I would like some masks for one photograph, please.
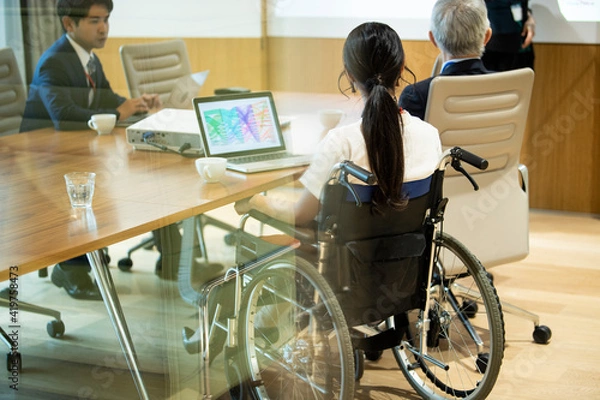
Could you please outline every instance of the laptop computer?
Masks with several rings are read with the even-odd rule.
[[[306,154],[298,155],[292,154],[287,151],[280,124],[271,92],[250,92],[236,94],[194,98],[193,102],[200,129],[200,135],[206,156],[217,156],[227,158],[227,169],[245,173],[252,173],[308,165],[313,155]]]

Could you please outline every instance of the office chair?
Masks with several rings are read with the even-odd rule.
[[[163,103],[167,102],[177,80],[182,77],[191,74],[191,68],[186,46],[184,41],[180,39],[165,41],[143,44],[122,45],[119,50],[122,65],[131,98],[138,97],[145,93],[157,93]],[[150,250],[155,247],[155,235],[144,239],[137,245],[128,250],[127,256],[118,262],[119,270],[128,271],[134,265],[131,257],[132,253],[141,248]],[[159,258],[156,266],[158,272],[160,269],[161,259]]]
[[[440,52],[436,58],[433,65],[431,73],[431,76],[434,77],[440,74],[443,64],[442,54]]]
[[[534,71],[527,69],[473,76],[438,76],[433,79],[429,91],[425,119],[439,130],[443,149],[459,146],[488,160],[489,166],[487,170],[481,171],[466,167],[480,185],[480,190],[475,192],[456,171],[448,171],[444,183],[444,194],[452,199],[446,210],[444,229],[465,244],[479,259],[488,268],[526,258],[529,251],[529,229],[528,176],[526,166],[519,163],[520,155],[534,79]],[[502,310],[529,319],[534,323],[533,339],[537,343],[548,343],[552,333],[549,328],[539,324],[539,316],[504,302]]]
[[[26,100],[26,95],[14,53],[11,48],[1,48],[0,53],[0,136],[13,134],[19,131]],[[61,336],[64,332],[65,328],[59,311],[54,310],[21,301],[18,301],[18,310],[50,316],[55,319],[47,323],[47,332],[52,337]],[[7,370],[21,369],[21,357],[18,351],[13,351],[14,346],[13,339],[0,326],[0,339],[11,350],[7,355]],[[11,309],[16,305],[12,298],[17,297],[16,293],[12,294],[10,286],[0,291],[0,307],[5,307]],[[39,272],[40,277],[48,274],[45,268]]]
[[[120,56],[124,71],[126,80],[131,97],[138,97],[145,93],[158,93],[163,104],[167,101],[178,79],[192,73],[187,49],[184,41],[180,39],[165,41],[143,44],[124,45],[120,47]]]
[[[27,97],[13,50],[10,48],[2,48],[0,51],[0,136],[16,133],[19,131]]]

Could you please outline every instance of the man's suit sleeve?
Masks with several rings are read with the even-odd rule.
[[[39,78],[36,83],[40,98],[56,130],[68,130],[87,129],[87,122],[93,114],[108,113],[118,114],[116,109],[125,99],[115,94],[106,80],[102,80],[101,86],[97,88],[99,99],[91,108],[87,107],[90,89],[87,85],[77,81],[77,77],[81,75],[80,71],[75,71],[76,66],[63,62],[57,57],[49,57],[39,71]]]
[[[40,98],[56,130],[65,130],[82,129],[87,127],[87,121],[95,112],[87,108],[80,106],[80,104],[86,104],[89,93],[89,88],[77,83],[75,79],[76,74],[72,67],[60,61],[58,57],[49,57],[40,68],[38,78],[35,83]]]
[[[426,100],[420,93],[417,89],[415,85],[408,85],[402,92],[399,101],[399,106],[410,113],[412,115],[424,120],[425,111],[426,105]]]

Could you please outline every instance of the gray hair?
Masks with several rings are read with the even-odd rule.
[[[439,48],[453,57],[458,58],[474,54],[482,55],[484,50],[484,41],[486,32],[490,25],[487,16],[487,9],[484,0],[438,0],[434,6],[432,12],[430,29]]]

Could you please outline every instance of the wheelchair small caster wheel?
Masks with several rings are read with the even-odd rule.
[[[462,311],[469,319],[475,318],[476,315],[478,310],[478,306],[476,302],[469,300],[464,300],[462,306]]]
[[[479,353],[476,361],[476,365],[480,373],[484,374],[486,371],[487,367],[489,363],[489,353]]]
[[[16,352],[11,352],[7,353],[7,361],[6,368],[7,366],[7,371],[14,371],[21,372],[22,368],[22,362],[21,355],[20,353],[15,351]]]
[[[355,381],[358,382],[362,377],[364,373],[364,354],[363,350],[356,349],[354,350],[355,372]]]
[[[381,357],[383,353],[383,351],[365,351],[364,354],[365,354],[365,358],[370,361],[378,361]]]
[[[546,344],[550,341],[552,334],[551,329],[548,327],[544,325],[540,325],[535,327],[533,334],[533,338],[535,343],[540,344]]]
[[[126,272],[130,270],[131,269],[133,265],[133,260],[132,262],[131,258],[124,258],[118,261],[118,268],[122,271]]]
[[[47,332],[49,336],[54,338],[63,335],[65,331],[65,326],[63,321],[61,320],[54,320],[47,323]]]

